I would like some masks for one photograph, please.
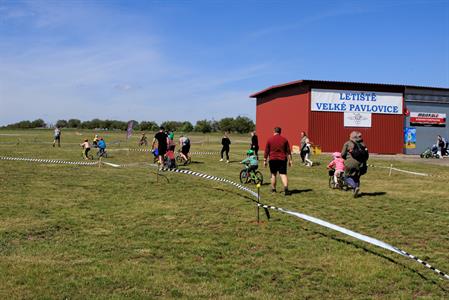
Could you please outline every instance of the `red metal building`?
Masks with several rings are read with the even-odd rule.
[[[301,80],[267,88],[250,96],[257,99],[256,118],[256,128],[261,148],[265,147],[267,139],[272,135],[274,127],[278,126],[282,128],[282,134],[289,139],[291,145],[299,145],[300,131],[305,131],[313,143],[321,146],[322,151],[327,152],[340,151],[344,142],[348,140],[349,133],[354,130],[361,131],[371,153],[403,153],[404,105],[404,86],[398,85],[307,80]]]

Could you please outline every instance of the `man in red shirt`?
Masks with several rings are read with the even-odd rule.
[[[287,139],[280,135],[281,133],[281,128],[277,126],[274,130],[274,135],[268,140],[265,148],[264,159],[264,166],[267,167],[267,160],[269,161],[269,165],[271,174],[271,184],[272,192],[276,192],[276,176],[278,172],[284,187],[284,191],[285,195],[291,195],[291,193],[288,189],[287,164],[291,167],[292,165],[292,157],[289,143]]]

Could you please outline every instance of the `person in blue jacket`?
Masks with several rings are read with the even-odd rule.
[[[99,138],[101,139],[99,140],[97,145],[99,149],[98,155],[100,156],[98,157],[103,157],[105,154],[106,144],[103,138]]]

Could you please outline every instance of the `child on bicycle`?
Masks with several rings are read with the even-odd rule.
[[[245,164],[245,166],[247,170],[248,173],[252,171],[256,171],[258,168],[258,160],[253,150],[248,150],[247,153],[247,158],[240,162],[243,164]]]
[[[104,138],[100,138],[100,141],[99,139],[97,146],[98,144],[99,152],[96,154],[100,157],[103,157],[105,154],[106,144],[104,140],[102,139]]]
[[[88,154],[90,150],[90,145],[88,139],[85,139],[83,143],[80,144],[80,145],[83,149],[83,155],[84,159],[88,160],[89,158]]]
[[[341,153],[337,152],[335,152],[332,154],[333,160],[328,164],[327,168],[335,170],[334,173],[334,179],[335,187],[338,187],[338,177],[342,174],[344,174],[345,167],[344,163],[344,159],[341,157]]]

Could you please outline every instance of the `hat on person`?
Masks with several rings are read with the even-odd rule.
[[[336,158],[337,158],[341,157],[341,153],[339,152],[335,152],[331,155]]]

